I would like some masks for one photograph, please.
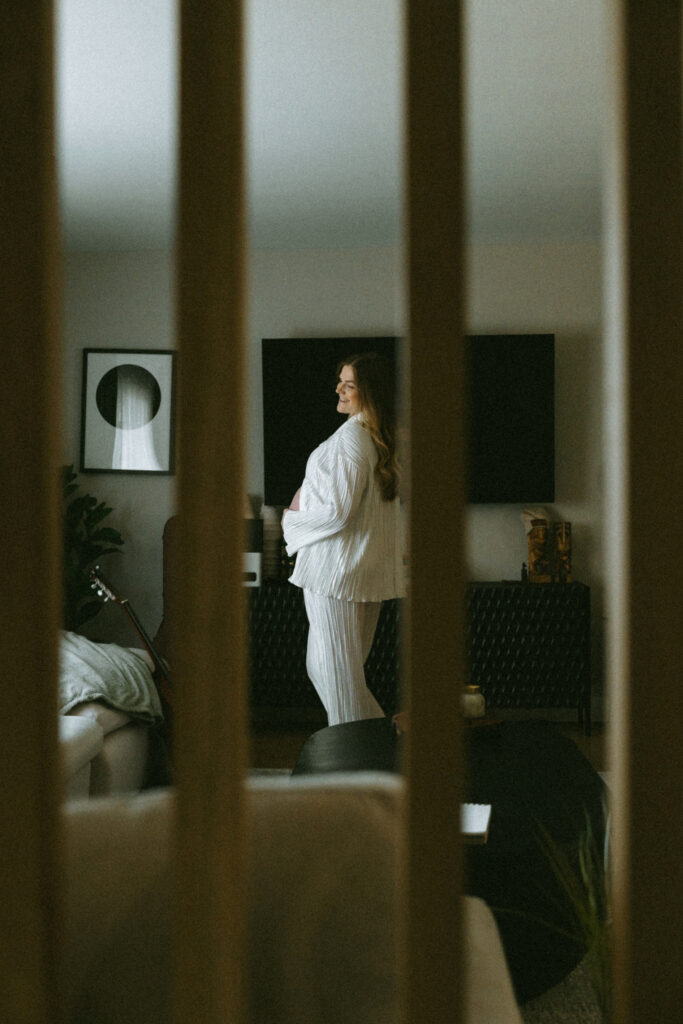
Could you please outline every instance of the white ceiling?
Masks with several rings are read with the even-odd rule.
[[[391,244],[400,238],[402,162],[402,0],[247,0],[247,119],[250,226],[253,245],[283,248]],[[481,240],[596,238],[600,230],[601,139],[604,110],[604,36],[602,0],[469,0],[466,23],[468,100],[469,223],[472,237]],[[174,0],[58,0],[57,65],[58,166],[66,245],[73,249],[153,249],[169,247],[173,240],[177,90],[177,14]]]

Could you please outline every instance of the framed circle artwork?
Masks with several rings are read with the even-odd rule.
[[[82,472],[174,473],[175,352],[171,350],[107,349],[85,348],[83,352],[81,425],[81,467]]]

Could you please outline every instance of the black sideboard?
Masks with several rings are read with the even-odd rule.
[[[479,685],[486,698],[488,708],[575,708],[586,733],[590,732],[590,589],[585,584],[577,583],[514,584],[472,583],[467,587],[467,661],[470,681]]]
[[[575,708],[586,732],[590,732],[590,589],[581,583],[549,584],[506,584],[477,582],[468,584],[466,606],[468,676],[481,687],[489,710],[509,708]],[[326,725],[325,713],[304,668],[308,626],[301,590],[286,582],[271,581],[258,588],[247,588],[250,647],[250,706],[254,723]],[[388,601],[383,604],[373,647],[366,666],[367,682],[386,714],[392,714],[400,708],[400,630],[402,601]]]

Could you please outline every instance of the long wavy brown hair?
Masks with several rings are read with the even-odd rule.
[[[378,461],[375,471],[378,478],[381,496],[384,501],[391,501],[396,498],[399,488],[399,468],[396,450],[396,404],[394,370],[390,360],[373,351],[349,356],[338,364],[337,375],[345,365],[354,368],[359,395],[359,401],[365,427],[369,432],[378,451]]]

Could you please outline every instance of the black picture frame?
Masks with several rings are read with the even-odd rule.
[[[171,475],[175,473],[175,400],[176,354],[174,350],[113,348],[84,348],[83,352],[82,375],[80,470],[84,473],[127,473]]]

